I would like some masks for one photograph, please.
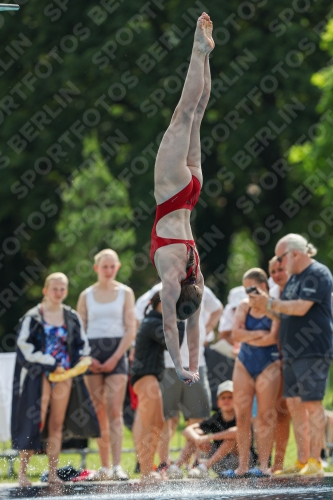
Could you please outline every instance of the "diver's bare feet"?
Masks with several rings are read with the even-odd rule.
[[[197,25],[194,37],[194,48],[198,49],[202,52],[207,53],[211,52],[214,48],[215,44],[212,36],[213,24],[208,15],[204,12],[199,18],[197,22]]]
[[[32,484],[28,478],[26,474],[19,474],[18,479],[18,483],[20,487],[28,487],[32,486]]]
[[[190,385],[189,386],[193,384],[199,380],[199,373],[197,372],[188,371],[183,369],[181,371],[177,372],[178,376],[182,382],[183,381],[186,385]]]

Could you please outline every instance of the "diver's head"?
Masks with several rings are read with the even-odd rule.
[[[176,304],[176,311],[177,319],[182,321],[187,319],[193,315],[197,311],[200,306],[202,299],[202,292],[200,288],[194,283],[189,283],[187,281],[181,284],[181,292],[178,300]]]

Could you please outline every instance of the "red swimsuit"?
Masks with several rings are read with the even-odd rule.
[[[182,190],[172,197],[156,207],[156,214],[151,236],[151,241],[150,258],[155,268],[156,268],[154,260],[155,253],[158,248],[172,244],[181,243],[185,244],[189,252],[194,251],[195,255],[196,265],[195,276],[197,273],[199,259],[194,240],[187,240],[172,238],[164,238],[157,235],[156,230],[156,225],[163,217],[172,212],[181,209],[187,209],[192,211],[198,200],[200,195],[201,186],[199,181],[196,177],[192,175],[192,178],[189,184]],[[187,280],[193,272],[193,267],[191,266],[187,271]]]

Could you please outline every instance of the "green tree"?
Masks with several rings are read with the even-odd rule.
[[[91,0],[81,4],[51,3],[41,7],[37,0],[29,0],[15,15],[4,14],[0,18],[0,33],[3,50],[0,62],[1,130],[0,167],[2,171],[0,221],[0,237],[2,244],[0,308],[2,332],[9,333],[19,317],[32,302],[28,294],[29,287],[42,284],[42,276],[54,261],[49,249],[57,236],[57,223],[64,207],[61,187],[85,161],[82,155],[82,139],[96,130],[101,153],[114,179],[123,182],[129,193],[132,226],[136,233],[135,251],[131,264],[131,284],[138,294],[157,279],[156,272],[149,262],[149,240],[154,215],[153,166],[161,135],[167,126],[180,94],[192,45],[194,28],[198,15],[206,9],[214,21],[216,44],[211,61],[213,86],[211,102],[202,126],[203,166],[205,183],[200,202],[193,216],[193,225],[204,272],[222,298],[228,283],[218,270],[228,259],[233,235],[245,227],[260,250],[260,262],[263,266],[272,253],[275,241],[286,230],[299,230],[308,224],[307,213],[291,217],[285,202],[299,186],[301,173],[284,164],[287,151],[300,137],[309,135],[309,128],[320,118],[315,109],[322,90],[310,83],[311,76],[327,63],[327,54],[318,45],[329,8],[326,0],[311,2],[256,0],[241,3],[235,0],[207,5],[199,0],[152,2],[148,4],[135,0],[126,3],[107,1],[97,5]],[[322,200],[317,196],[313,204],[318,209]]]
[[[333,19],[328,24],[325,32],[322,37],[321,48],[326,51],[330,57],[330,62],[328,66],[312,76],[312,82],[321,90],[322,94],[318,107],[321,118],[315,131],[313,140],[301,145],[294,146],[291,150],[289,160],[294,169],[302,179],[300,190],[303,202],[299,209],[299,216],[304,218],[309,223],[302,227],[302,231],[320,250],[319,257],[322,262],[332,268],[333,255],[332,244],[333,209],[333,145],[332,141],[333,127],[333,96],[332,92],[333,84],[333,68],[332,64],[333,52]]]
[[[69,277],[69,291],[68,302],[75,307],[80,292],[94,281],[96,277],[93,267],[93,256],[103,248],[111,247],[119,253],[122,265],[117,276],[122,282],[128,282],[131,274],[131,261],[135,239],[134,231],[128,222],[128,218],[131,212],[127,190],[123,183],[113,178],[100,153],[97,138],[85,138],[83,157],[87,160],[86,167],[74,177],[73,182],[62,192],[63,208],[56,226],[56,236],[49,250],[52,263],[48,272],[62,271]]]

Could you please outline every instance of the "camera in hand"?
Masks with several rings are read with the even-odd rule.
[[[246,293],[249,294],[253,293],[255,294],[259,294],[259,293],[256,286],[251,286],[246,288],[245,289]]]

